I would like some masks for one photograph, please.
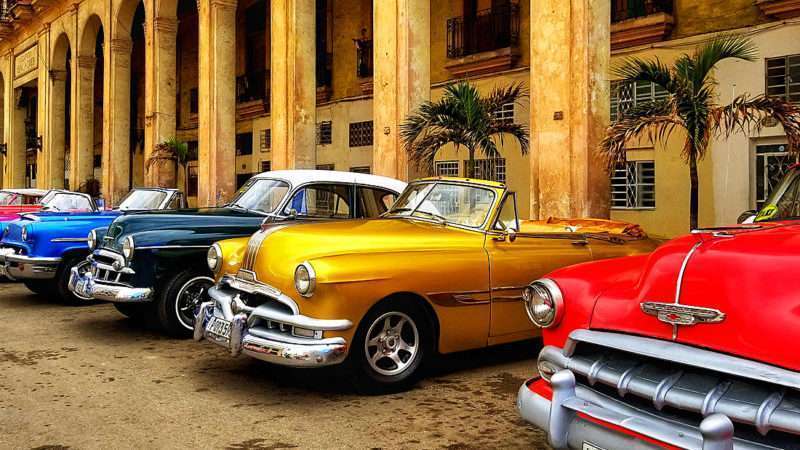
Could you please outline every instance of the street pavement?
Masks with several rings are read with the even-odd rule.
[[[546,448],[544,436],[520,419],[514,407],[516,392],[523,381],[533,373],[539,342],[529,342],[442,357],[418,386],[409,392],[380,396],[361,396],[352,391],[343,377],[329,370],[292,370],[273,366],[243,357],[232,358],[212,343],[170,339],[120,315],[110,304],[98,304],[70,307],[31,293],[21,284],[0,282],[0,448],[27,449],[190,448],[265,449],[311,448],[408,448],[485,449]]]

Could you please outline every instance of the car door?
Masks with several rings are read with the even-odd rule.
[[[489,344],[495,344],[512,341],[531,334],[533,327],[527,316],[522,298],[523,289],[532,281],[558,268],[572,264],[590,260],[591,254],[588,244],[580,235],[569,233],[557,233],[527,234],[519,232],[519,222],[516,207],[515,195],[511,193],[504,198],[500,213],[487,236],[485,246],[489,258],[491,291],[490,333]]]

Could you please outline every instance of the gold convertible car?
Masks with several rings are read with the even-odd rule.
[[[211,299],[199,307],[193,332],[196,340],[207,339],[227,348],[233,355],[243,354],[273,363],[303,368],[347,363],[358,388],[367,391],[397,390],[414,383],[424,362],[437,353],[449,353],[531,338],[540,334],[529,322],[523,297],[527,283],[556,268],[585,261],[650,252],[658,245],[636,225],[595,219],[571,220],[519,221],[515,194],[499,183],[453,178],[428,178],[411,183],[391,208],[379,219],[290,225],[265,223],[252,237],[220,241],[210,248],[207,261],[219,281],[208,293]],[[329,195],[306,199],[310,207],[327,210],[334,217],[358,206],[330,191]]]

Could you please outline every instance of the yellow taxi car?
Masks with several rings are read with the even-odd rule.
[[[269,362],[300,367],[347,364],[358,387],[366,391],[403,389],[415,382],[425,362],[438,353],[450,353],[531,338],[540,334],[530,323],[522,297],[529,282],[559,267],[587,261],[650,252],[658,245],[636,225],[595,219],[519,221],[515,194],[499,183],[458,178],[431,178],[413,181],[380,219],[291,225],[266,225],[251,237],[219,241],[208,252],[208,263],[218,280],[197,312],[194,335],[198,341],[204,338],[227,348],[234,355],[243,354]],[[335,210],[351,204],[330,196],[306,199],[309,207]]]

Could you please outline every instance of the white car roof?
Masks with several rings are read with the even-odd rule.
[[[49,192],[49,190],[40,189],[26,188],[20,189],[4,189],[0,190],[0,192],[7,192],[24,195],[37,196],[43,196]]]
[[[253,178],[272,178],[284,180],[295,186],[309,182],[329,182],[352,183],[375,186],[390,189],[399,193],[405,189],[407,183],[399,180],[387,177],[375,175],[342,171],[320,170],[309,170],[300,169],[296,170],[279,170],[264,172],[254,176]]]

